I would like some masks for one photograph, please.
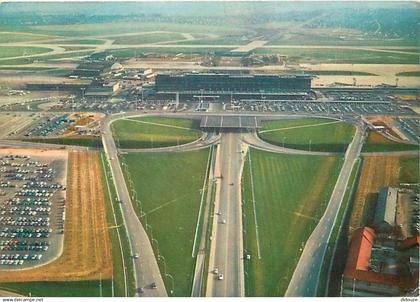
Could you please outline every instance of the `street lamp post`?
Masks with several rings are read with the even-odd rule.
[[[174,293],[174,280],[172,276],[170,274],[166,273],[165,272],[165,276],[169,277],[171,280],[172,284],[172,288],[170,292],[172,296]]]

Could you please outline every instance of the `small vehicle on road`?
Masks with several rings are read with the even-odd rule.
[[[139,254],[138,253],[134,253],[133,257],[134,259],[138,259],[139,258]]]
[[[152,290],[153,289],[157,289],[157,286],[155,282],[154,281],[151,285]]]
[[[224,279],[224,275],[223,274],[219,274],[218,276],[218,280],[223,280]]]
[[[216,273],[216,276],[219,272],[218,268],[216,267],[213,271],[215,275]]]

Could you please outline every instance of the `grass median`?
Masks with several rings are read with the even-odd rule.
[[[342,162],[341,157],[329,157],[294,155],[278,154],[250,149],[249,158],[245,165],[243,177],[244,247],[245,253],[250,254],[252,259],[245,261],[245,284],[247,296],[283,296],[289,283],[299,259],[305,243],[323,214],[339,173]]]
[[[272,144],[286,147],[296,149],[315,151],[338,152],[344,152],[351,141],[355,130],[352,125],[341,121],[317,118],[302,118],[298,119],[287,119],[264,122],[263,127],[259,130],[258,134],[260,138]]]
[[[192,253],[200,204],[203,185],[206,173],[209,155],[209,148],[196,151],[179,153],[133,153],[122,156],[122,164],[127,184],[133,183],[133,187],[129,186],[130,190],[135,190],[138,202],[132,201],[135,209],[148,235],[153,247],[168,294],[173,289],[173,296],[190,296],[195,262]],[[173,285],[170,277],[165,276],[165,272],[173,277]]]
[[[114,137],[121,148],[153,148],[173,146],[179,145],[191,142],[200,138],[202,132],[198,130],[198,122],[193,120],[172,118],[152,117],[143,117],[141,118],[128,118],[115,121],[111,126]]]

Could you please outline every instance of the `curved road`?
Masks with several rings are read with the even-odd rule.
[[[118,157],[118,152],[111,132],[110,125],[114,119],[119,118],[119,115],[107,116],[101,123],[102,135],[102,140],[106,156],[111,168],[114,184],[118,198],[121,202],[121,206],[131,248],[133,254],[138,253],[140,258],[136,259],[132,258],[133,264],[136,289],[143,288],[145,293],[140,293],[136,290],[136,295],[151,297],[166,297],[167,293],[164,284],[152,247],[147,234],[136,214],[132,204],[131,198],[127,187]],[[151,288],[152,283],[157,285],[156,289]]]
[[[349,179],[354,165],[357,159],[360,155],[364,137],[364,131],[363,126],[358,126],[354,137],[346,152],[344,162],[328,204],[323,216],[308,239],[285,294],[288,297],[315,297],[317,293],[318,282],[325,254],[327,250],[328,242],[342,201],[344,197]]]

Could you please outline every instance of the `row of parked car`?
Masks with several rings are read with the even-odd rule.
[[[18,266],[25,265],[26,261],[32,261],[29,264],[40,260],[49,249],[50,245],[51,235],[53,232],[51,222],[53,218],[53,207],[57,203],[64,202],[63,198],[54,197],[60,191],[66,189],[61,184],[54,181],[54,177],[57,172],[48,163],[37,160],[33,160],[29,157],[3,156],[0,160],[0,184],[6,184],[0,188],[4,193],[0,198],[0,266]]]

